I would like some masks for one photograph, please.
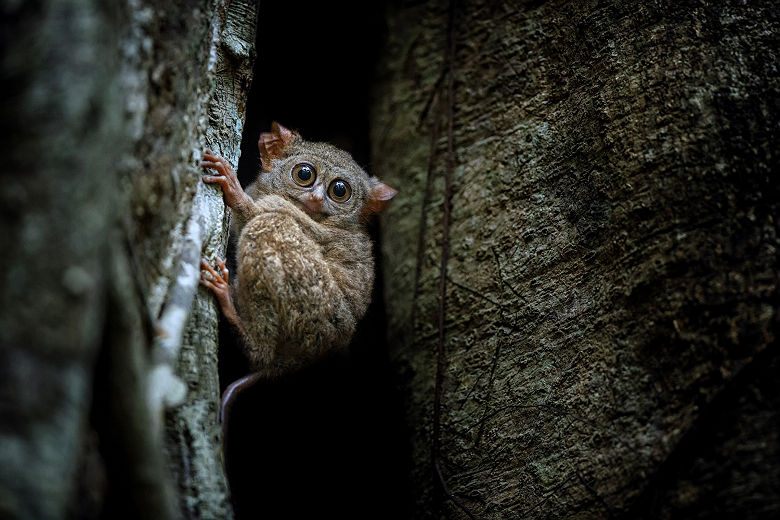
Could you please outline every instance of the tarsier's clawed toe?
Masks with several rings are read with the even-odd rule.
[[[215,155],[212,155],[207,152],[203,155],[203,159],[200,163],[202,168],[210,168],[216,171],[218,176],[224,176],[229,175],[228,167],[225,164],[224,159]]]
[[[228,163],[221,157],[206,149],[201,162],[201,168],[211,169],[216,171],[217,175],[210,175],[204,176],[203,180],[208,183],[220,183],[220,178],[224,179],[228,177],[234,176],[234,172]]]
[[[221,157],[206,149],[201,162],[201,167],[207,170],[213,170],[202,176],[202,181],[208,184],[217,185],[222,189],[225,203],[232,208],[243,202],[248,199],[241,186],[236,174],[228,161]]]
[[[199,283],[214,294],[219,305],[228,322],[239,328],[239,320],[237,312],[232,300],[229,279],[229,272],[223,259],[216,260],[219,272],[213,268],[205,258],[201,262],[201,274]]]
[[[217,258],[217,264],[220,271],[219,273],[211,267],[207,260],[203,259],[201,261],[201,269],[200,284],[218,294],[219,293],[229,289],[229,272],[223,260]]]

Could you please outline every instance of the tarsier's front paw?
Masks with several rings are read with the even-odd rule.
[[[247,197],[241,186],[237,176],[230,165],[226,160],[207,149],[204,152],[204,157],[201,166],[215,170],[218,175],[204,175],[201,180],[210,184],[218,184],[222,189],[225,202],[229,207],[234,208]]]
[[[228,321],[237,327],[239,322],[238,315],[232,300],[229,281],[229,272],[223,260],[217,258],[217,264],[220,272],[215,271],[204,258],[201,262],[201,276],[199,282],[200,284],[213,292],[222,311]]]

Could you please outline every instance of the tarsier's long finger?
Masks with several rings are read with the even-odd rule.
[[[219,164],[228,171],[232,172],[232,167],[230,163],[223,157],[212,153],[208,152],[203,156],[206,161],[217,163]]]
[[[229,163],[222,157],[218,155],[208,151],[207,150],[204,154],[204,159],[208,161],[218,162],[223,164],[229,167]]]
[[[203,168],[208,168],[213,169],[219,172],[224,174],[223,171],[225,167],[222,163],[216,161],[210,160],[205,160],[200,163]]]
[[[208,175],[202,177],[203,182],[209,183],[211,184],[215,183],[227,187],[227,181],[226,177],[220,176],[214,176]]]
[[[225,261],[221,259],[217,259],[217,263],[222,272],[223,278],[227,283],[229,280],[229,271],[227,267],[226,266]]]
[[[205,270],[215,278],[215,280],[221,280],[223,279],[221,275],[216,272],[207,261],[203,260],[201,260],[201,267]]]
[[[205,287],[213,292],[217,292],[218,288],[210,281],[206,279],[202,278],[199,279],[199,284]]]

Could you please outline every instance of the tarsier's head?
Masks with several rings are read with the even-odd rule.
[[[396,195],[397,191],[368,174],[345,152],[328,144],[305,141],[296,133],[274,122],[270,133],[262,133],[258,142],[262,166],[258,184],[262,192],[280,195],[295,203],[313,219],[324,224],[346,228],[359,227],[372,214],[381,211],[390,199]]]

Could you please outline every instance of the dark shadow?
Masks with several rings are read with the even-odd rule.
[[[271,384],[259,384],[243,393],[232,408],[227,449],[228,474],[237,518],[377,518],[398,519],[411,517],[407,485],[411,454],[399,396],[394,390],[392,371],[387,355],[386,328],[381,279],[378,275],[372,303],[347,353],[338,354],[301,373]],[[273,120],[299,132],[308,140],[327,141],[349,151],[370,174],[369,103],[375,60],[384,34],[383,7],[379,1],[333,7],[329,2],[294,2],[261,2],[255,77],[247,107],[247,117],[238,174],[244,186],[254,179],[258,166],[257,138],[262,131],[268,131]],[[220,372],[223,387],[249,370],[224,332],[221,337]],[[376,222],[370,228],[376,244],[380,237]],[[382,267],[375,249],[378,273]]]

